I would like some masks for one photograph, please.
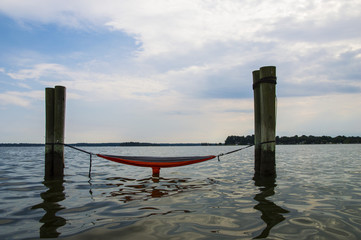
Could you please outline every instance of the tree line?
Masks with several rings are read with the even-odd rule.
[[[276,136],[276,144],[361,144],[361,137],[357,137],[351,136],[352,137],[342,136],[333,137],[327,136],[314,136],[310,135],[308,136],[304,135],[300,136],[296,135],[291,137],[283,136],[282,137]],[[123,142],[121,143],[81,143],[69,144],[75,146],[99,146],[103,147],[108,146],[207,146],[222,145],[222,143],[159,143],[152,143],[130,142]],[[227,137],[224,144],[227,145],[254,145],[254,135],[240,136],[236,136],[232,135]],[[44,146],[44,144],[30,143],[0,143],[0,147],[27,147]]]
[[[300,136],[296,135],[291,137],[283,136],[282,137],[276,136],[276,144],[350,144],[361,143],[361,137],[357,137],[351,136],[352,137],[342,136],[333,137],[327,136],[314,136],[310,135],[308,136],[304,135]],[[228,136],[225,141],[225,145],[250,145],[254,144],[254,135],[248,135],[246,136]]]

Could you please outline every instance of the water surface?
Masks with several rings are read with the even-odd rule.
[[[115,163],[99,158],[93,158],[92,179],[88,179],[89,155],[66,148],[65,159],[66,168],[63,180],[43,181],[44,161],[44,147],[0,147],[0,239],[48,238],[53,237],[75,239],[244,239],[260,238],[277,239],[358,239],[361,235],[361,167],[360,163],[361,145],[351,145],[287,145],[276,146],[277,178],[260,179],[253,176],[253,147],[224,157],[219,162],[215,159],[202,163],[177,168],[161,169],[160,178],[151,178],[151,168],[134,167]],[[83,149],[96,153],[127,155],[164,156],[183,156],[217,154],[237,149],[235,146],[204,146],[198,147],[88,147]]]

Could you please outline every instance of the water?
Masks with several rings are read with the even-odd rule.
[[[151,178],[151,169],[124,165],[97,158],[93,158],[92,179],[88,179],[89,156],[71,149],[66,149],[66,166],[64,179],[60,181],[43,181],[44,159],[44,147],[28,147],[22,148],[0,147],[0,239],[30,239],[56,237],[70,239],[247,239],[258,238],[281,239],[361,239],[361,145],[307,145],[277,146],[277,178],[263,179],[253,179],[253,147],[221,158],[221,162],[214,160],[188,166],[165,169],[161,169],[160,178]],[[204,146],[200,147],[89,147],[84,149],[97,153],[131,155],[145,155],[180,156],[218,154],[238,148],[233,146]]]

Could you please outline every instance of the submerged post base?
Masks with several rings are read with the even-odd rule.
[[[152,176],[155,177],[159,177],[160,173],[160,168],[158,167],[152,167]]]

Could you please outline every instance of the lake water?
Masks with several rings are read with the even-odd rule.
[[[134,167],[115,163],[93,156],[92,179],[88,179],[89,155],[67,148],[64,156],[66,165],[64,179],[60,181],[44,181],[44,147],[0,147],[0,239],[30,239],[56,237],[70,239],[242,239],[262,238],[277,239],[361,239],[361,145],[278,145],[276,149],[277,177],[266,179],[254,179],[254,147],[222,157],[220,163],[215,159],[202,163],[181,167],[161,169],[160,178],[151,178],[151,168]],[[91,147],[82,148],[91,152],[119,155],[182,156],[217,154],[237,149],[239,146],[203,146],[199,147]]]

